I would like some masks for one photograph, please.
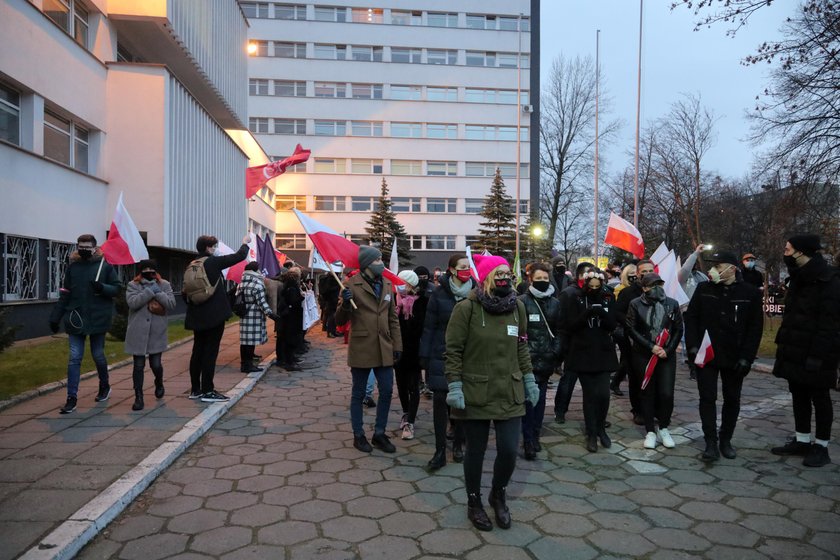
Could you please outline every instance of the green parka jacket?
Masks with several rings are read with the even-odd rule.
[[[103,286],[100,294],[94,294],[93,286],[103,255],[98,248],[90,260],[83,260],[76,251],[70,256],[70,263],[66,270],[58,303],[54,306],[50,318],[51,322],[59,323],[63,317],[65,330],[68,334],[85,335],[106,333],[110,329],[114,307],[113,298],[119,293],[120,283],[114,268],[105,261],[98,277]]]
[[[467,298],[455,305],[446,330],[446,346],[445,369],[448,382],[461,381],[466,406],[464,410],[451,409],[452,418],[473,420],[504,419],[523,416],[525,412],[525,395],[523,375],[533,372],[527,342],[527,317],[524,304],[518,300],[514,310],[501,314],[490,314],[481,306],[473,290]]]

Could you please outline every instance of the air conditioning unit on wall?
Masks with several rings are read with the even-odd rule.
[[[522,105],[522,111],[525,113],[533,113],[534,109],[533,105]]]

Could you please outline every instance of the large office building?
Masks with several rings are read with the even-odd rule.
[[[273,235],[275,218],[273,194],[268,186],[250,203],[244,199],[245,167],[268,161],[247,129],[247,21],[236,0],[193,1],[189,0],[132,1],[128,0],[3,0],[0,4],[0,244],[0,305],[12,311],[9,323],[23,325],[17,336],[26,337],[47,333],[46,317],[57,298],[62,276],[78,235],[92,232],[101,244],[105,239],[120,194],[162,272],[179,289],[183,272],[200,234],[213,234],[231,245],[238,245],[248,228]],[[119,267],[125,279],[131,267]]]
[[[249,22],[249,128],[271,158],[289,156],[298,142],[313,152],[310,160],[275,181],[277,247],[298,259],[304,259],[310,244],[291,209],[295,207],[357,242],[365,242],[365,225],[375,207],[383,178],[387,181],[397,217],[407,231],[415,265],[445,266],[445,256],[473,244],[481,219],[479,214],[497,168],[501,170],[509,195],[516,197],[516,162],[520,162],[520,207],[523,224],[538,199],[539,0],[462,0],[454,3],[437,0],[384,0],[367,4],[345,0],[323,2],[240,2]]]

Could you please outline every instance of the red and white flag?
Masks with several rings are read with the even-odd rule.
[[[102,248],[105,259],[110,265],[124,265],[133,264],[149,258],[149,253],[138,230],[123,203],[123,194],[120,193],[112,223],[108,233],[108,237]]]
[[[298,143],[293,154],[285,159],[260,166],[250,167],[246,169],[246,199],[249,199],[257,193],[267,181],[272,179],[284,173],[288,167],[302,163],[308,160],[312,150],[304,150]]]
[[[640,259],[644,257],[644,245],[640,231],[630,223],[611,212],[605,239],[605,244],[610,245],[625,250]]]
[[[714,353],[708,331],[706,329],[702,342],[695,359],[694,364],[701,368],[702,368],[714,359]]]
[[[399,266],[398,261],[398,252],[397,239],[395,236],[393,243],[393,245],[390,257],[388,269],[394,274],[398,274],[399,270],[398,269]]]
[[[241,283],[245,267],[250,262],[257,260],[257,251],[256,236],[253,232],[249,232],[248,254],[246,259],[223,271],[225,278],[236,283]],[[219,246],[221,255],[234,253],[234,251],[220,241]],[[222,253],[223,249],[227,252]],[[222,247],[224,244],[224,249]]]

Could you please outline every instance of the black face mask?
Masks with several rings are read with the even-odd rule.
[[[797,258],[791,255],[787,256],[783,256],[783,260],[785,264],[789,270],[792,269],[798,268]]]
[[[566,267],[564,266],[555,266],[554,269],[555,273],[560,275],[564,275],[566,271]]]
[[[508,278],[506,279],[500,279],[494,280],[495,289],[493,290],[495,295],[502,296],[506,296],[511,292],[512,288],[512,279]]]
[[[638,278],[634,275],[631,275],[627,277],[628,283],[632,285],[632,284],[636,283]]]
[[[534,281],[533,285],[535,289],[541,292],[545,292],[549,289],[550,283],[549,281]]]
[[[417,290],[417,291],[421,293],[427,290],[429,281],[428,279],[420,279],[418,283]]]
[[[157,275],[158,274],[154,271],[146,271],[142,272],[142,277],[147,280],[155,280]]]
[[[91,249],[82,248],[78,249],[79,256],[84,260],[88,260],[92,257],[93,253],[92,249]]]

